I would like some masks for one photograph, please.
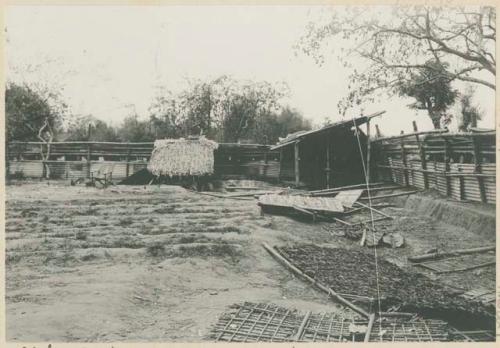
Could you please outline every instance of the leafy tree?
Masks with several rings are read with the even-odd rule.
[[[461,113],[460,117],[459,130],[463,131],[467,131],[470,127],[474,128],[477,127],[477,120],[480,120],[482,117],[482,112],[478,105],[473,105],[472,100],[473,95],[474,91],[472,88],[468,88],[465,93],[460,96],[460,107]]]
[[[89,115],[86,116],[78,117],[69,121],[66,132],[66,140],[71,141],[93,141],[114,142],[119,140],[116,129],[105,122]]]
[[[416,72],[422,69],[431,70],[435,67],[424,64],[430,60],[441,63],[441,67],[434,71],[450,81],[458,80],[465,81],[495,89],[494,79],[496,72],[495,47],[496,37],[496,11],[494,7],[479,7],[471,6],[464,8],[450,7],[400,6],[386,7],[354,7],[344,8],[336,7],[321,20],[316,20],[308,25],[307,32],[297,45],[301,50],[315,58],[318,64],[322,64],[326,58],[325,49],[332,42],[338,59],[347,67],[351,68],[349,91],[347,95],[338,105],[341,113],[365,100],[373,100],[375,94],[382,90],[395,91],[402,81],[411,80]],[[360,62],[367,68],[360,72],[353,67]]]
[[[154,134],[151,131],[150,125],[148,121],[140,121],[137,114],[131,114],[125,118],[123,122],[117,131],[119,139],[124,142],[151,142],[155,140]]]
[[[447,67],[435,61],[430,61],[425,64],[426,68],[421,68],[412,74],[411,80],[407,81],[401,81],[397,87],[400,95],[405,96],[412,97],[416,99],[415,103],[411,104],[412,108],[427,111],[435,129],[441,128],[441,123],[449,121],[451,117],[447,117],[446,111],[454,102],[458,92],[451,87],[450,80],[441,73],[439,69]]]
[[[149,121],[153,137],[174,137],[203,134],[220,142],[237,142],[245,138],[250,138],[254,141],[277,138],[271,131],[268,135],[269,128],[267,123],[276,119],[276,113],[281,108],[280,101],[287,91],[287,86],[265,82],[239,81],[226,76],[222,76],[208,81],[190,80],[187,88],[179,93],[175,94],[164,92],[154,100],[149,110]]]
[[[26,85],[20,85],[13,83],[8,83],[5,94],[6,129],[7,141],[45,141],[53,138],[60,129],[63,117],[63,112],[51,103],[51,98],[55,98],[51,93],[44,96]],[[66,108],[63,103],[59,108]]]

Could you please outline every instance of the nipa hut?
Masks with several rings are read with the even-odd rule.
[[[173,139],[155,140],[154,147],[147,168],[152,174],[158,177],[162,176],[173,177],[188,177],[210,175],[214,173],[214,151],[219,146],[216,142],[209,140],[203,137],[192,139]]]

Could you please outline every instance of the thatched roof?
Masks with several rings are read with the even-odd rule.
[[[179,176],[196,176],[214,173],[214,150],[219,146],[216,142],[209,140],[204,137],[196,139],[173,139],[155,140],[154,147],[148,166],[148,170],[154,175]]]

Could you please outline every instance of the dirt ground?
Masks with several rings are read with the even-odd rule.
[[[305,311],[340,312],[345,310],[309,285],[296,278],[272,258],[262,247],[262,241],[272,245],[292,245],[296,243],[316,243],[321,245],[348,248],[360,248],[359,243],[334,235],[335,224],[301,222],[282,216],[261,216],[256,202],[212,197],[191,192],[175,186],[122,186],[103,189],[70,186],[65,182],[25,182],[7,186],[6,227],[6,289],[7,341],[78,341],[82,342],[129,341],[172,341],[193,342],[203,340],[218,317],[232,303],[245,301],[268,302]],[[488,244],[485,237],[424,217],[416,217],[402,208],[385,208],[385,212],[397,215],[401,232],[406,239],[406,246],[400,249],[378,248],[378,255],[414,271],[427,272],[408,265],[407,256],[435,247],[465,247]],[[466,274],[439,276],[440,281],[464,290],[480,286],[495,288],[494,268]]]

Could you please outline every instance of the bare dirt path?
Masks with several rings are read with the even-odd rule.
[[[254,201],[224,199],[201,195],[174,186],[118,187],[104,190],[68,186],[64,183],[42,182],[8,186],[6,214],[6,272],[7,340],[12,341],[201,341],[220,314],[231,304],[244,301],[267,302],[298,309],[324,312],[345,311],[307,284],[295,278],[266,253],[260,243],[276,244],[313,243],[349,248],[359,248],[358,243],[334,236],[319,224],[302,223],[286,217],[262,216]],[[479,239],[467,233],[429,220],[425,228],[409,228],[422,222],[405,219],[404,232],[410,243],[408,249],[382,250],[380,254],[403,266],[407,255],[432,243],[432,236],[441,240],[446,233],[470,240]]]

